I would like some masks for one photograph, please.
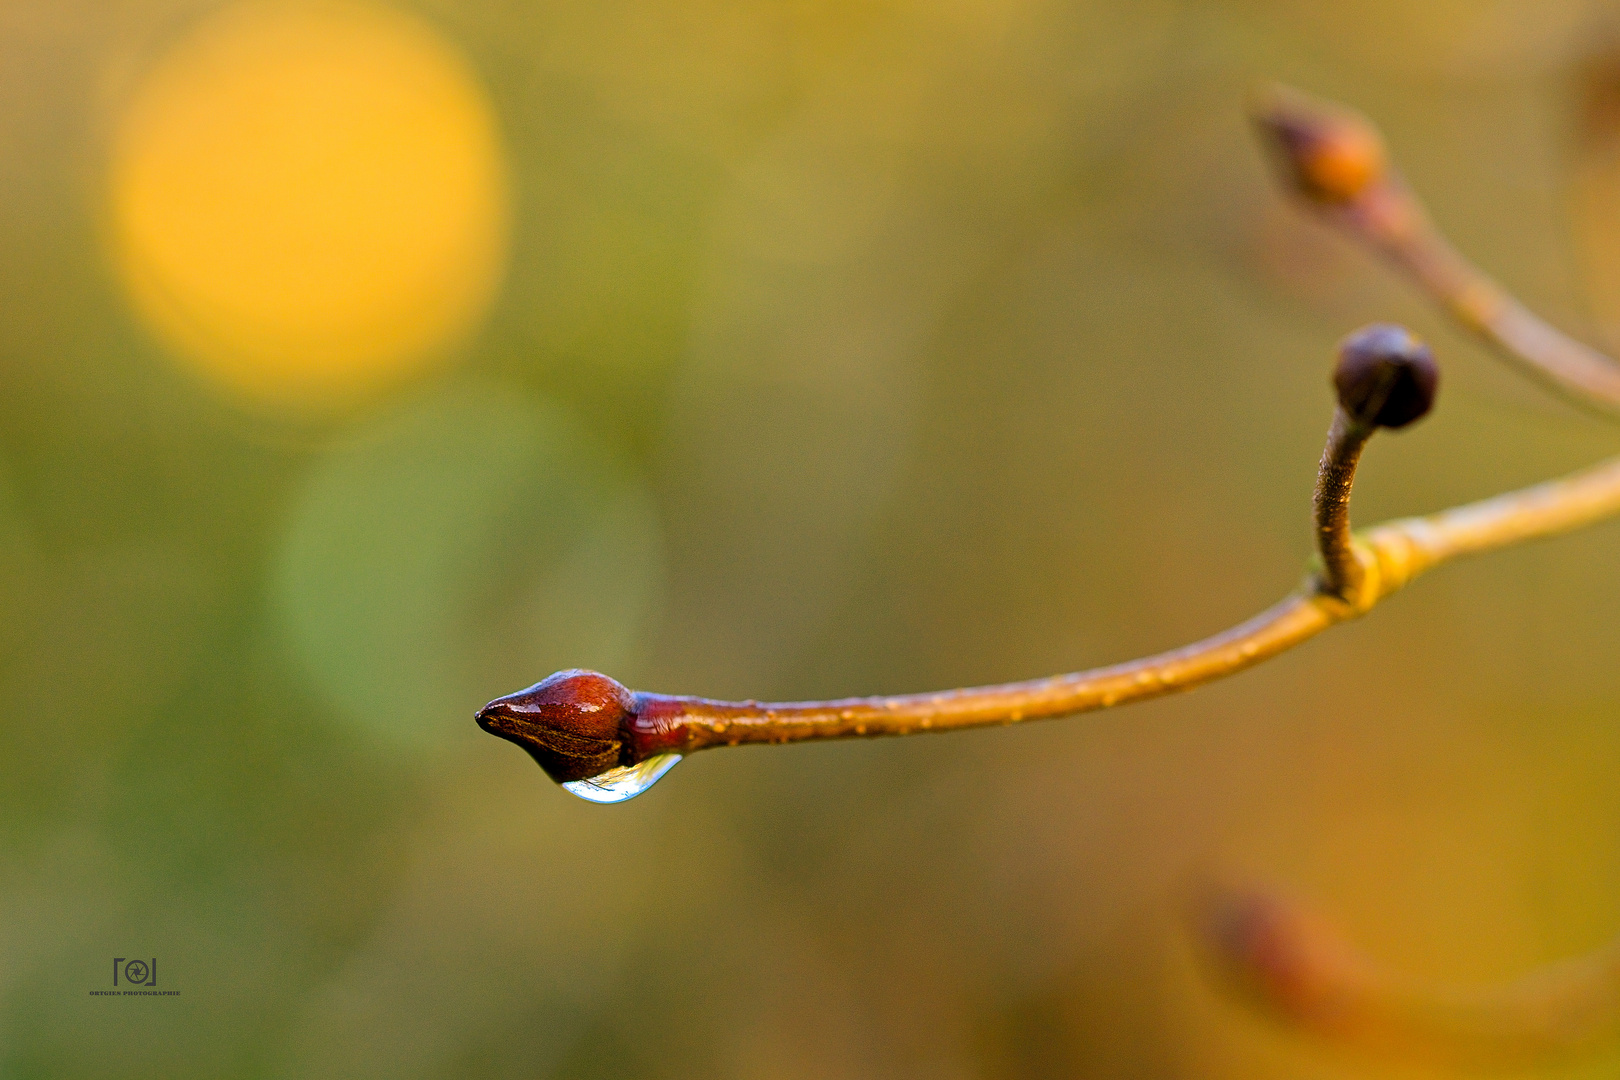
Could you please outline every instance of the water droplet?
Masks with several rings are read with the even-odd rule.
[[[561,786],[572,794],[591,802],[606,804],[623,802],[645,792],[681,760],[682,755],[674,752],[651,757],[633,766],[622,766],[583,780],[565,782]]]

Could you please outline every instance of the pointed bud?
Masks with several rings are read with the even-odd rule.
[[[1229,986],[1275,1014],[1308,1029],[1331,1029],[1350,999],[1365,985],[1365,962],[1344,941],[1334,928],[1300,903],[1280,893],[1259,888],[1211,885],[1194,898],[1193,925],[1198,941]]]
[[[486,731],[513,742],[525,749],[555,781],[565,783],[590,778],[620,765],[626,725],[633,716],[633,701],[630,691],[611,678],[591,671],[574,669],[557,672],[534,686],[491,702],[476,714],[477,724]]]
[[[1439,370],[1430,349],[1404,328],[1390,324],[1375,324],[1355,332],[1341,343],[1333,381],[1341,407],[1355,420],[1370,427],[1400,428],[1424,416],[1431,409],[1437,392]]]
[[[1257,94],[1250,112],[1268,146],[1300,194],[1320,203],[1342,203],[1352,201],[1387,174],[1387,154],[1380,134],[1367,119],[1349,110],[1317,101],[1289,88],[1277,86]]]

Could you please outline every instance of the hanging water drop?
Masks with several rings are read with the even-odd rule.
[[[610,804],[626,801],[646,791],[681,760],[682,754],[672,752],[651,757],[635,765],[617,767],[589,778],[561,783],[562,788],[582,799],[595,803]]]

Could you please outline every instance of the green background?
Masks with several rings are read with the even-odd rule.
[[[1557,0],[1423,3],[687,0],[418,5],[484,77],[507,144],[515,204],[510,269],[493,313],[457,365],[352,412],[315,423],[244,412],[172,361],[130,313],[102,248],[107,76],[198,6],[173,0],[11,0],[0,12],[0,1077],[1270,1078],[1452,1075],[1355,1058],[1287,1033],[1219,994],[1192,963],[1173,901],[1197,873],[1252,875],[1308,895],[1379,962],[1426,981],[1487,984],[1598,946],[1620,929],[1619,566],[1614,525],[1444,570],[1356,622],[1237,679],[1186,696],[1076,720],[938,737],[702,754],[625,807],[587,806],[470,720],[481,703],[568,666],[600,667],[632,687],[769,699],[918,690],[1074,670],[1173,646],[1241,620],[1295,586],[1309,549],[1309,489],[1332,405],[1326,377],[1335,341],[1366,321],[1401,320],[1434,344],[1445,376],[1433,418],[1371,447],[1354,504],[1358,521],[1434,509],[1573,468],[1611,451],[1618,433],[1523,385],[1367,259],[1286,202],[1271,183],[1241,113],[1250,83],[1273,77],[1356,105],[1380,122],[1409,177],[1457,243],[1540,311],[1596,341],[1619,320],[1590,269],[1619,238],[1600,228],[1609,148],[1592,105],[1614,78],[1614,5]],[[94,999],[113,956],[154,958],[177,999]],[[1613,1054],[1537,1075],[1610,1076]]]

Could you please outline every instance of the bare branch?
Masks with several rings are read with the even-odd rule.
[[[1418,575],[1448,560],[1566,531],[1620,513],[1620,458],[1561,480],[1432,515],[1387,523],[1360,535],[1350,534],[1346,507],[1355,458],[1371,429],[1342,404],[1324,455],[1317,503],[1323,568],[1290,597],[1239,626],[1182,648],[1121,664],[1023,682],[919,694],[786,703],[734,702],[629,691],[602,674],[563,671],[534,686],[492,702],[477,714],[480,726],[525,748],[559,782],[574,784],[603,772],[634,767],[655,758],[721,746],[899,735],[1013,723],[1095,710],[1183,691],[1232,675],[1295,646],[1337,623],[1363,614]],[[1346,341],[1346,353],[1367,334]]]
[[[1375,606],[1424,571],[1451,559],[1573,529],[1620,512],[1620,459],[1550,483],[1426,517],[1390,522],[1359,536],[1350,532],[1348,505],[1356,462],[1375,427],[1401,427],[1428,412],[1439,377],[1428,349],[1400,327],[1376,326],[1352,335],[1342,346],[1334,380],[1340,403],[1323,455],[1315,497],[1318,565],[1298,592],[1243,624],[1182,648],[1121,664],[1029,681],[921,694],[786,703],[734,702],[630,691],[604,675],[572,669],[490,703],[476,715],[480,726],[525,748],[554,779],[586,798],[617,802],[649,787],[679,756],[715,746],[898,735],[1012,723],[1084,712],[1183,691],[1243,671]],[[1521,361],[1527,371],[1589,401],[1620,410],[1620,366],[1542,323],[1450,248],[1391,166],[1376,128],[1355,114],[1279,87],[1260,98],[1254,114],[1295,188],[1328,219],[1389,257],[1458,318]]]
[[[1471,988],[1430,985],[1386,971],[1350,945],[1339,931],[1306,906],[1275,890],[1249,886],[1205,887],[1196,898],[1191,916],[1196,943],[1222,984],[1252,1005],[1292,1029],[1346,1049],[1402,1061],[1501,1068],[1542,1065],[1612,1044],[1620,1034],[1620,941],[1587,955],[1543,968],[1503,986]]]
[[[1320,101],[1287,87],[1272,87],[1257,95],[1250,111],[1285,180],[1323,219],[1385,258],[1468,330],[1485,340],[1535,379],[1583,403],[1611,412],[1620,411],[1620,362],[1568,336],[1535,315],[1457,252],[1433,224],[1426,210],[1388,159],[1382,135],[1366,118],[1342,106]]]

